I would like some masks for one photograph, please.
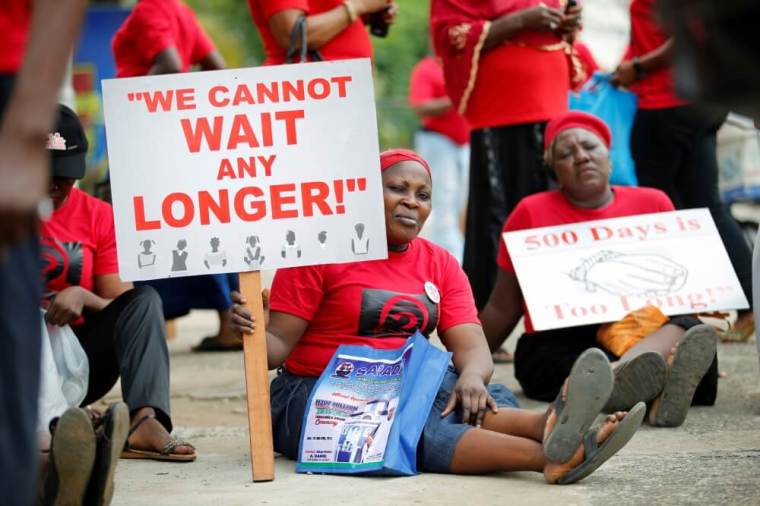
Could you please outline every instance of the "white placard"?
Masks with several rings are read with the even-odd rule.
[[[120,276],[127,281],[387,258],[373,83],[369,59],[351,60],[107,80],[102,83]]]
[[[748,308],[748,304],[708,209],[694,209],[593,221],[503,233],[535,331],[619,320],[631,311],[650,304],[658,307],[667,315],[686,314],[707,311]]]

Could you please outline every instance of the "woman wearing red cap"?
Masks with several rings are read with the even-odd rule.
[[[271,386],[272,417],[275,450],[292,459],[297,458],[303,419],[310,391],[340,344],[367,345],[382,349],[400,348],[418,328],[425,336],[436,330],[441,341],[452,354],[453,367],[447,372],[430,413],[418,449],[418,460],[425,471],[468,474],[520,470],[542,471],[549,483],[570,483],[584,478],[610,457],[631,438],[643,419],[643,403],[626,415],[622,411],[610,416],[596,433],[588,430],[612,390],[613,374],[605,356],[596,349],[580,357],[557,404],[545,412],[531,412],[519,409],[512,393],[502,385],[488,385],[494,368],[466,277],[453,256],[445,250],[417,236],[431,210],[432,182],[428,164],[413,151],[392,150],[382,153],[381,162],[388,256],[387,260],[278,269],[274,279],[266,331],[269,369],[283,367]],[[235,328],[242,333],[251,333],[254,326],[251,315],[240,304],[233,307]],[[571,414],[558,431],[553,427],[564,410]],[[239,294],[232,295],[239,304],[244,302]]]
[[[604,122],[595,116],[580,112],[569,112],[555,118],[547,125],[545,139],[545,159],[554,172],[560,189],[540,193],[524,198],[510,215],[503,226],[505,232],[641,214],[672,211],[673,205],[664,193],[656,189],[610,186],[610,130]],[[661,426],[676,426],[682,424],[691,403],[713,405],[717,389],[717,361],[714,329],[689,316],[679,316],[668,319],[663,315],[663,325],[619,355],[605,349],[610,360],[617,360],[615,388],[606,410],[625,409],[640,401],[655,400],[658,408],[650,411],[650,423]],[[527,397],[550,401],[555,397],[577,357],[587,349],[598,346],[597,337],[600,325],[591,325],[534,332],[506,245],[502,239],[497,259],[498,272],[495,286],[480,318],[491,349],[498,349],[524,314],[526,333],[519,339],[515,355],[515,374]]]

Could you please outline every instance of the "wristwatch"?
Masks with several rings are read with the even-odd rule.
[[[641,64],[640,60],[637,56],[632,59],[632,65],[635,73],[636,81],[646,76],[647,72],[646,71]]]

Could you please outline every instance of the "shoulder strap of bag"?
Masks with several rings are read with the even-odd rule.
[[[322,61],[322,57],[317,50],[308,51],[307,33],[306,20],[306,16],[300,16],[294,25],[290,35],[289,46],[286,55],[286,63],[292,63],[295,55],[300,50],[298,63],[304,63],[308,61]],[[296,48],[296,42],[300,37],[300,48]]]

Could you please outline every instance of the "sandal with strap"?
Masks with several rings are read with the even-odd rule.
[[[199,344],[191,348],[193,352],[231,352],[243,350],[242,342],[233,345],[221,344],[218,336],[208,336],[203,338]]]
[[[114,493],[114,478],[116,466],[122,450],[126,442],[129,425],[129,411],[127,405],[123,402],[117,402],[110,405],[106,412],[99,417],[95,423],[97,443],[95,461],[86,497],[85,504],[93,506],[106,506],[110,504]]]
[[[557,480],[557,484],[569,484],[577,482],[591,474],[626,445],[632,438],[642,423],[646,412],[646,404],[640,401],[627,413],[614,432],[601,443],[597,442],[599,426],[586,433],[583,439],[584,451],[584,459],[582,463]]]
[[[549,434],[545,436],[543,444],[544,453],[548,460],[557,463],[563,463],[571,459],[577,450],[585,434],[607,402],[613,389],[614,379],[612,370],[606,355],[596,347],[583,352],[574,363],[567,381],[567,390],[565,396],[561,390],[554,403],[555,425]]]
[[[176,448],[180,446],[186,446],[195,450],[195,447],[189,443],[171,436],[170,440],[160,451],[136,449],[129,445],[129,437],[148,419],[155,418],[154,414],[144,416],[130,429],[121,454],[121,458],[130,459],[147,459],[163,461],[182,462],[191,462],[195,460],[197,456],[195,452],[190,454],[183,454],[173,453]]]

